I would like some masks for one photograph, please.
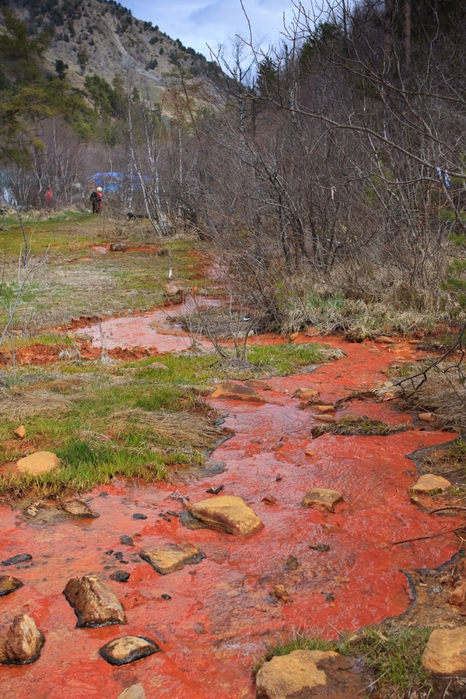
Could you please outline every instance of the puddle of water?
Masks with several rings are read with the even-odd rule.
[[[99,519],[46,526],[22,521],[10,507],[2,506],[2,559],[25,551],[33,555],[32,565],[5,569],[25,581],[24,587],[0,601],[0,631],[21,610],[32,615],[47,638],[40,659],[28,667],[1,667],[3,696],[40,699],[116,697],[127,686],[141,681],[149,699],[252,699],[255,695],[251,672],[252,664],[264,653],[265,645],[290,638],[296,630],[335,638],[339,629],[353,630],[405,612],[412,600],[404,570],[436,567],[453,557],[458,547],[454,534],[392,547],[390,543],[456,527],[460,519],[430,516],[410,503],[407,491],[415,480],[414,465],[404,455],[453,439],[448,433],[411,431],[383,437],[325,435],[312,441],[313,412],[297,410],[298,400],[290,397],[297,387],[318,388],[327,401],[344,397],[350,390],[372,388],[386,379],[380,371],[396,356],[391,350],[329,340],[344,349],[348,356],[306,375],[269,379],[268,404],[258,405],[219,400],[210,402],[221,411],[229,413],[225,426],[235,431],[235,436],[221,445],[211,457],[226,464],[225,472],[189,483],[137,485],[122,482],[106,489],[108,496],[99,497],[102,487],[90,493],[91,505],[101,515]],[[179,501],[169,498],[175,488],[194,502],[206,498],[206,489],[223,485],[222,494],[240,495],[264,521],[264,529],[247,541],[206,529],[188,530],[173,515],[164,520],[158,513],[182,510]],[[75,629],[76,616],[61,593],[70,577],[92,572],[108,580],[124,605],[128,620],[127,626],[95,629]],[[188,541],[199,545],[207,559],[166,576],[160,576],[137,555],[138,550]],[[110,640],[128,633],[153,637],[164,651],[122,668],[112,667],[100,658],[97,650]],[[345,498],[334,515],[299,506],[304,493],[315,486],[337,489]],[[349,409],[392,422],[407,422],[412,416],[394,413],[388,404],[356,403]],[[288,605],[269,596],[275,584],[283,584],[294,601]],[[115,569],[125,569],[132,575],[125,585],[108,579]],[[291,554],[300,562],[297,570],[288,570],[285,563]],[[120,545],[121,534],[134,537],[133,547]],[[327,553],[310,549],[309,544],[328,544]],[[127,563],[118,561],[109,551],[122,552]],[[416,353],[408,344],[402,348],[406,358]],[[278,501],[272,506],[262,500],[269,494]],[[134,513],[145,513],[147,520],[132,520]],[[305,456],[307,447],[315,454]]]

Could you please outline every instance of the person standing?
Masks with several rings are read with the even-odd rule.
[[[92,205],[92,211],[94,214],[101,213],[102,209],[102,188],[98,186],[97,190],[93,191],[90,196],[90,200]]]

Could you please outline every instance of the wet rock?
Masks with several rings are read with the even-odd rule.
[[[146,695],[142,684],[138,683],[126,689],[119,695],[118,699],[146,699]]]
[[[430,412],[425,412],[427,413],[419,413],[418,417],[420,421],[427,422],[429,423],[434,421],[435,420],[435,416],[434,414]]]
[[[332,423],[336,422],[336,421],[335,417],[331,415],[320,414],[315,416],[315,419],[319,420],[321,422],[328,423]]]
[[[16,565],[32,560],[32,555],[26,553],[24,554],[19,554],[7,559],[3,561],[2,560],[2,565],[5,566]]]
[[[285,565],[286,569],[293,571],[298,569],[299,565],[300,565],[297,558],[295,556],[291,555],[290,555],[286,561]]]
[[[246,385],[255,389],[261,390],[268,391],[272,390],[272,388],[266,381],[258,379],[250,379],[246,381]]]
[[[22,425],[15,429],[14,431],[14,435],[18,438],[23,440],[26,435],[26,430],[24,426]]]
[[[302,505],[317,508],[317,509],[322,508],[334,513],[334,506],[343,500],[343,496],[338,492],[330,489],[320,488],[315,488],[306,493],[302,501]]]
[[[130,663],[149,656],[161,650],[157,644],[151,639],[140,636],[124,636],[108,643],[99,650],[101,656],[110,664],[119,666]]]
[[[77,627],[94,627],[117,624],[125,624],[126,620],[123,608],[113,591],[99,578],[93,574],[81,577],[70,579],[65,588],[64,595],[74,610],[78,618]]]
[[[244,538],[248,538],[262,529],[264,525],[254,512],[240,497],[234,496],[218,496],[190,505],[188,509],[192,515],[206,524],[211,528],[223,531]]]
[[[67,513],[75,517],[96,518],[100,517],[100,514],[94,511],[83,501],[79,499],[73,499],[73,500],[60,503],[61,509]]]
[[[18,472],[22,473],[26,473],[30,475],[38,475],[50,472],[58,468],[60,464],[60,461],[56,455],[51,452],[44,451],[42,452],[37,452],[28,456],[18,460],[17,467]]]
[[[172,597],[166,593],[161,595],[161,598],[168,601],[172,599]]]
[[[284,585],[278,584],[274,586],[272,593],[273,596],[276,600],[280,600],[286,603],[292,603],[292,598],[286,589]]]
[[[422,666],[425,670],[434,674],[445,675],[450,675],[466,673],[466,626],[453,629],[436,629],[431,633],[422,657]]]
[[[173,544],[169,547],[140,552],[141,558],[151,564],[154,569],[160,574],[165,575],[181,569],[186,565],[198,563],[205,558],[205,554],[193,544],[187,543],[180,545]]]
[[[314,544],[308,544],[308,548],[312,550],[315,550],[321,552],[326,552],[330,550],[330,546],[326,544],[316,543]]]
[[[356,424],[361,422],[364,420],[363,416],[350,412],[348,412],[336,419],[336,424]]]
[[[38,658],[45,639],[32,618],[25,614],[19,614],[14,618],[5,638],[1,655],[4,656],[2,662],[6,664],[29,664],[33,662]]]
[[[206,524],[205,524],[195,517],[189,512],[187,510],[180,512],[179,518],[181,524],[190,530],[195,530],[208,528]]]
[[[313,407],[319,412],[319,413],[324,414],[334,413],[336,409],[333,405],[317,405]]]
[[[325,671],[318,669],[317,665],[323,660],[337,658],[338,654],[332,651],[317,651],[297,650],[285,656],[276,656],[262,666],[256,677],[256,684],[259,695],[269,699],[285,699],[301,692],[306,692],[310,695],[311,690],[316,687],[327,685],[327,679]]]
[[[262,396],[252,387],[237,383],[233,381],[226,381],[217,388],[211,396],[213,398],[225,398],[252,402],[267,403],[266,399]]]
[[[123,583],[127,582],[131,574],[126,571],[120,570],[118,570],[113,573],[110,576],[111,579],[119,582],[123,582]]]
[[[304,452],[306,455],[312,457],[317,455],[317,452],[311,448],[309,447],[310,448],[306,448]]]
[[[132,515],[132,518],[136,520],[143,520],[147,519],[147,516],[144,514],[140,513],[136,513]]]
[[[453,605],[460,606],[465,602],[466,598],[466,581],[460,580],[457,584],[455,588],[451,593],[448,602]]]
[[[260,501],[267,505],[273,505],[277,503],[278,503],[278,499],[271,495],[267,495]]]
[[[292,395],[293,398],[297,398],[304,401],[311,401],[316,399],[319,395],[319,391],[314,389],[308,388],[298,388]]]
[[[0,578],[0,598],[7,595],[22,587],[23,585],[22,581],[12,576],[6,575],[2,575]]]
[[[214,488],[210,488],[206,490],[207,493],[216,495],[223,490],[224,486],[225,485],[219,485],[218,487]]]
[[[446,479],[440,476],[437,476],[433,474],[423,474],[411,488],[411,490],[419,493],[428,494],[442,492],[451,486],[451,483]]]
[[[132,537],[126,535],[122,535],[120,538],[120,543],[124,545],[132,546],[134,543]]]

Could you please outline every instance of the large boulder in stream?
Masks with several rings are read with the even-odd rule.
[[[267,403],[266,399],[256,391],[253,387],[237,383],[233,381],[226,381],[217,388],[211,396],[213,398],[221,398],[260,403]]]
[[[5,637],[0,638],[0,662],[7,664],[16,664],[20,665],[32,663],[38,658],[45,639],[32,618],[25,614],[19,614],[14,619]]]
[[[240,497],[234,496],[216,496],[191,505],[188,508],[189,512],[196,518],[200,520],[210,528],[226,532],[242,538],[247,538],[253,535],[262,529],[264,525],[257,515],[254,512]]]
[[[154,569],[163,576],[181,569],[186,565],[198,563],[205,558],[205,554],[193,544],[187,543],[180,545],[174,544],[164,548],[142,551],[140,553],[141,558],[151,564]]]
[[[96,627],[117,624],[125,624],[126,620],[123,607],[112,590],[98,577],[93,575],[69,579],[63,593],[78,617],[77,627]]]

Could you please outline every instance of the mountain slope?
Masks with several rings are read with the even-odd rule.
[[[68,67],[64,69],[71,83],[77,87],[83,87],[85,75],[96,74],[111,82],[116,73],[120,73],[135,86],[141,79],[158,93],[171,84],[173,75],[181,71],[203,81],[204,85],[211,88],[221,80],[221,72],[217,65],[192,49],[184,47],[178,39],[174,40],[150,22],[144,22],[133,17],[131,11],[112,0],[10,0],[9,6],[25,20],[32,33],[49,29],[54,36],[46,56],[47,67],[52,71],[56,69],[56,61],[61,61]]]

